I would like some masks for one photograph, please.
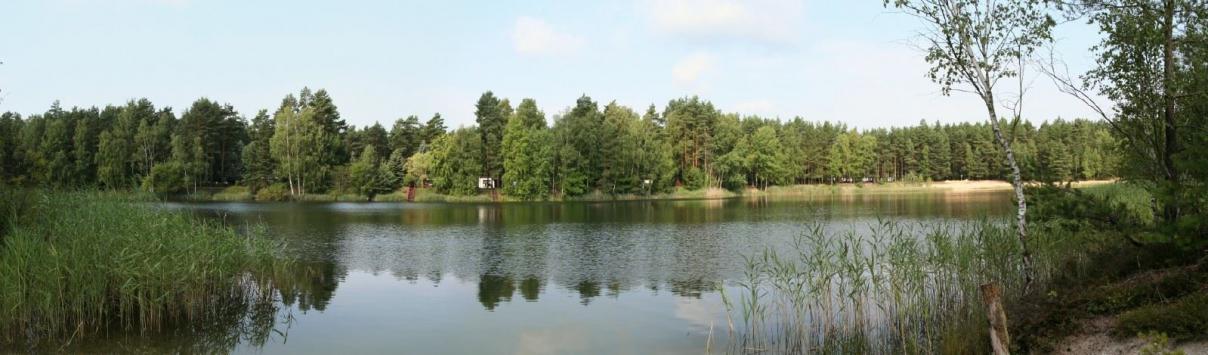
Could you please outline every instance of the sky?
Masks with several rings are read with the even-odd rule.
[[[416,114],[424,120],[439,111],[450,127],[474,124],[473,105],[485,90],[517,102],[533,97],[550,120],[585,93],[603,105],[613,100],[642,112],[651,103],[662,109],[670,99],[699,94],[723,111],[788,119],[798,116],[814,121],[837,121],[861,128],[914,125],[921,120],[946,122],[985,121],[985,108],[974,94],[954,93],[948,98],[925,76],[928,66],[918,45],[919,20],[883,7],[881,0],[750,0],[482,1],[3,0],[0,11],[0,110],[28,114],[44,112],[57,99],[65,107],[116,104],[143,97],[179,113],[200,96],[230,104],[249,119],[260,109],[274,110],[284,96],[305,86],[329,91],[345,120],[360,127],[379,122],[388,127],[396,119]],[[1083,105],[1059,92],[1047,78],[1028,73],[1024,117],[1036,122],[1058,118],[1093,117]],[[1095,30],[1079,22],[1058,27],[1056,50],[1076,74],[1094,63],[1088,48],[1099,39]]]

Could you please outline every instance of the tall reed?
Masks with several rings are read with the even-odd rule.
[[[230,305],[262,304],[276,297],[271,275],[285,271],[290,262],[281,257],[279,244],[256,233],[241,235],[228,227],[131,201],[127,195],[108,193],[53,193],[34,191],[34,205],[8,226],[0,250],[0,331],[0,344],[62,343],[87,335],[101,333],[154,332],[169,324],[203,320],[222,312]]]
[[[990,281],[1003,284],[1009,298],[1021,296],[1024,279],[1018,264],[1020,248],[1007,222],[987,221],[957,223],[909,224],[884,220],[840,232],[828,232],[819,224],[808,227],[787,250],[769,249],[747,258],[746,278],[723,290],[723,302],[734,321],[730,352],[742,353],[984,353],[990,350],[984,309],[977,286]],[[1057,269],[1087,252],[1085,239],[1061,231],[1039,227],[1032,240],[1039,283],[1043,284]]]

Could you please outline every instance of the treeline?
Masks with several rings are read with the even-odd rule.
[[[177,116],[171,108],[158,108],[145,98],[120,106],[62,109],[57,102],[45,113],[24,117],[12,112],[0,115],[0,179],[12,184],[62,187],[140,188],[161,193],[191,192],[203,186],[243,185],[255,192],[265,189],[291,195],[333,192],[371,196],[408,186],[433,187],[443,194],[477,194],[479,177],[494,178],[504,194],[520,199],[581,195],[595,191],[607,194],[648,194],[672,191],[675,187],[736,189],[791,184],[1005,178],[1006,170],[989,126],[981,123],[942,124],[922,122],[912,127],[858,130],[841,123],[772,119],[721,112],[709,102],[695,97],[671,100],[661,111],[652,104],[643,113],[613,102],[602,106],[585,95],[550,120],[533,99],[523,99],[514,109],[510,101],[486,91],[475,104],[476,125],[448,131],[439,113],[422,123],[416,115],[396,120],[389,130],[379,124],[361,128],[346,125],[328,92],[306,90],[286,96],[276,111],[261,110],[249,121],[225,104],[202,97]],[[1031,180],[1064,181],[1114,176],[1118,163],[1117,144],[1106,124],[1084,120],[1057,120],[1037,125],[1018,121],[1009,131],[1026,177]]]

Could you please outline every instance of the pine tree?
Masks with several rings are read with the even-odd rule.
[[[445,126],[444,121],[440,114],[438,112],[426,122],[422,130],[421,145],[426,144],[430,145],[446,133],[447,128]]]
[[[481,95],[476,105],[475,115],[480,137],[480,169],[487,177],[498,179],[502,176],[503,168],[501,152],[502,148],[502,140],[507,118],[502,110],[503,104],[492,92],[488,91]]]
[[[417,116],[412,115],[402,119],[396,120],[390,131],[389,136],[390,146],[391,150],[401,150],[404,157],[409,157],[418,150],[420,145],[428,139],[425,135],[425,127],[422,127]],[[439,120],[439,115],[433,118]]]
[[[366,196],[371,200],[379,193],[384,192],[389,190],[379,167],[379,161],[376,148],[368,144],[349,168],[349,176],[353,190],[357,193]]]
[[[268,186],[276,181],[275,172],[277,168],[271,150],[272,137],[275,132],[275,123],[265,110],[260,110],[257,115],[253,118],[249,133],[250,143],[243,148],[242,159],[244,165],[242,183],[254,193],[260,189]]]

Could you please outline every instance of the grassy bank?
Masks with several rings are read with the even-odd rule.
[[[130,195],[109,193],[57,193],[5,190],[6,203],[12,202],[6,211],[0,255],[0,337],[0,344],[70,343],[72,339],[100,333],[141,332],[155,331],[169,324],[199,322],[222,311],[228,305],[262,303],[274,297],[271,275],[284,271],[290,263],[279,255],[279,244],[255,234],[248,236],[238,234],[231,228],[198,220],[188,215],[159,210],[137,202],[144,199]]]
[[[1208,339],[1208,264],[1203,253],[1157,242],[1136,247],[1123,236],[1138,231],[1120,221],[1152,221],[1147,195],[1138,187],[1125,185],[1100,185],[1081,190],[1083,194],[1103,197],[1113,225],[1041,218],[1032,223],[1029,243],[1035,262],[1035,278],[1031,292],[1024,292],[1024,279],[1019,266],[1021,250],[1008,221],[987,221],[957,225],[912,225],[889,221],[872,224],[864,231],[828,231],[819,227],[807,228],[792,248],[766,251],[748,257],[746,277],[723,296],[731,321],[731,351],[786,353],[986,353],[990,351],[985,308],[977,286],[992,281],[1003,286],[1015,353],[1045,353],[1054,351],[1069,336],[1085,330],[1085,323],[1097,317],[1111,316],[1110,329],[1100,330],[1122,340],[1136,339],[1139,334],[1156,334],[1159,338],[1177,341]],[[1082,208],[1045,200],[1037,203],[1037,211]]]
[[[1008,300],[1022,298],[1024,280],[1017,265],[1020,249],[1012,230],[1003,223],[988,221],[955,225],[914,225],[887,221],[867,226],[867,233],[826,231],[820,226],[809,228],[795,242],[795,247],[787,250],[767,250],[748,259],[746,278],[737,284],[739,292],[724,295],[737,336],[730,342],[738,350],[762,349],[774,353],[981,353],[988,349],[985,312],[977,286],[992,281],[1004,286]],[[1066,270],[1064,261],[1078,259],[1089,245],[1101,243],[1092,236],[1052,231],[1036,231],[1032,244],[1038,283],[1044,283]]]
[[[692,190],[678,188],[669,193],[643,194],[613,194],[597,191],[578,196],[553,196],[544,201],[611,201],[656,200],[717,199],[741,197],[803,197],[840,194],[916,193],[998,191],[1011,189],[1010,183],[999,181],[945,181],[909,183],[903,182],[856,184],[824,184],[772,186],[762,190],[752,189],[737,191],[715,188]],[[218,191],[202,192],[183,196],[184,199],[196,201],[290,201],[313,202],[362,202],[371,200],[368,196],[347,192],[337,192],[292,196],[282,189],[265,188],[254,194],[244,186],[232,186]],[[416,190],[413,202],[479,203],[500,202],[527,202],[501,194],[496,201],[490,194],[462,195],[441,194],[430,188]],[[382,202],[407,202],[406,190],[399,190],[374,196],[371,201]],[[1086,188],[1109,185],[1107,181],[1075,182],[1074,187]]]

